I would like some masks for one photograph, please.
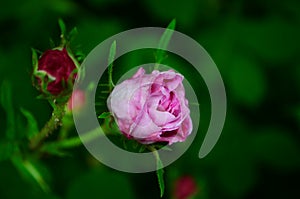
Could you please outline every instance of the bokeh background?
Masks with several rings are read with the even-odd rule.
[[[277,1],[239,0],[140,0],[88,0],[84,1],[58,0],[12,0],[0,2],[0,85],[4,80],[12,84],[13,103],[16,113],[22,106],[35,115],[41,128],[51,115],[51,108],[47,101],[37,99],[38,92],[31,86],[31,46],[42,51],[50,48],[49,37],[58,40],[59,30],[57,23],[58,18],[64,19],[68,28],[77,27],[79,33],[74,43],[86,54],[107,37],[128,29],[147,26],[166,27],[174,17],[177,21],[176,30],[191,36],[205,48],[217,65],[223,77],[228,97],[228,112],[225,126],[219,141],[211,153],[203,159],[197,159],[198,151],[208,126],[210,113],[210,103],[207,91],[201,80],[196,90],[200,101],[201,115],[200,129],[192,146],[183,156],[165,170],[166,192],[163,198],[172,198],[176,180],[182,176],[190,176],[195,180],[198,192],[195,198],[210,199],[295,198],[300,198],[299,186],[300,168],[300,63],[299,59],[300,47],[300,2],[296,0]],[[40,165],[51,188],[51,193],[44,193],[37,184],[24,178],[8,159],[0,162],[0,199],[28,198],[32,199],[49,198],[84,199],[101,198],[141,198],[148,199],[159,198],[159,190],[155,173],[137,174],[129,174],[110,169],[93,159],[83,146],[68,151],[70,156],[62,157],[46,156],[41,158]],[[7,120],[4,107],[0,107],[0,141],[4,136]],[[187,79],[196,85],[198,81],[187,68],[184,72]],[[127,63],[127,68],[133,63],[138,63],[139,57],[132,55]]]

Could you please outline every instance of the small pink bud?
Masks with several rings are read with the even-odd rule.
[[[79,111],[84,107],[86,99],[85,92],[81,90],[74,90],[68,102],[67,107],[67,111],[70,112],[77,112]]]
[[[196,194],[197,190],[197,185],[193,177],[189,176],[181,176],[175,183],[175,187],[174,194],[176,199],[187,199],[195,194]]]

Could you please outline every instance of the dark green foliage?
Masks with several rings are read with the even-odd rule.
[[[300,64],[299,60],[300,44],[300,4],[298,0],[276,1],[242,1],[238,0],[228,1],[198,1],[194,0],[178,1],[170,1],[148,0],[144,1],[96,0],[79,1],[63,0],[44,1],[30,0],[26,1],[13,0],[2,2],[0,8],[0,25],[1,29],[0,48],[0,199],[24,199],[129,198],[153,199],[161,196],[155,172],[148,174],[130,174],[110,170],[93,158],[83,146],[75,149],[58,148],[50,144],[57,138],[57,133],[49,137],[46,152],[41,154],[28,149],[28,139],[36,134],[36,128],[44,125],[51,114],[51,106],[44,100],[35,99],[39,94],[32,85],[30,76],[32,72],[31,54],[30,47],[43,51],[49,49],[49,38],[55,38],[53,44],[59,44],[61,30],[76,26],[69,36],[78,35],[73,39],[72,47],[74,55],[82,59],[99,43],[112,35],[132,28],[154,26],[165,27],[172,19],[176,19],[176,30],[188,35],[200,43],[208,52],[219,68],[225,84],[228,98],[228,112],[225,126],[220,139],[211,153],[203,159],[198,159],[197,155],[210,118],[210,101],[206,86],[201,78],[189,64],[175,59],[168,53],[153,50],[145,56],[143,52],[132,52],[114,61],[114,84],[128,70],[143,63],[160,62],[176,67],[196,89],[201,111],[200,129],[191,147],[181,158],[166,168],[163,179],[161,170],[157,173],[161,182],[165,180],[165,189],[163,198],[173,198],[174,183],[181,175],[190,175],[194,177],[198,185],[197,199],[282,198],[299,198],[300,154],[299,150],[300,106]],[[109,113],[100,114],[108,111],[104,100],[108,93],[96,96],[96,102],[102,105],[96,108],[100,123],[110,117]],[[143,153],[148,150],[129,140],[127,145],[120,141],[120,147],[131,146],[127,149]],[[99,86],[99,90],[108,92],[108,85]],[[57,26],[58,18],[64,19],[65,25]],[[73,137],[78,136],[74,129],[68,136]],[[64,154],[63,158],[55,156]],[[75,141],[79,147],[81,142]],[[106,76],[104,83],[108,82]]]

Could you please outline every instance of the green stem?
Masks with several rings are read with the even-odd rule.
[[[84,134],[79,137],[74,137],[69,139],[63,140],[56,142],[49,143],[44,145],[41,150],[43,151],[47,151],[47,149],[54,149],[52,148],[58,149],[67,148],[71,148],[79,146],[83,143],[86,143],[91,141],[101,136],[103,136],[106,134],[100,134],[100,128],[97,128]]]
[[[64,116],[65,112],[65,105],[66,104],[56,105],[53,111],[52,115],[50,119],[45,125],[39,133],[30,140],[30,148],[33,149],[39,146],[44,139],[46,138],[54,131],[60,126],[62,125],[62,120]]]
[[[64,116],[62,120],[63,125],[62,126],[60,129],[58,137],[58,140],[63,140],[68,137],[68,135],[70,131],[73,127],[74,125],[73,118],[71,114],[68,114]]]
[[[156,160],[157,172],[156,172],[158,180],[158,182],[160,190],[160,197],[162,198],[164,194],[165,186],[163,175],[164,174],[163,165],[158,152],[156,148],[152,146],[148,146],[148,149],[153,152],[153,154]]]
[[[145,147],[148,148],[152,153],[153,151],[153,154],[156,160],[160,159],[159,158],[159,154],[157,150],[154,146],[148,145],[150,146]]]

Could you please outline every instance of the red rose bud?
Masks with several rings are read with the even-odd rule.
[[[193,177],[189,176],[182,176],[175,182],[175,186],[174,195],[176,199],[187,199],[190,197],[195,195],[197,191],[197,185]]]
[[[48,92],[52,95],[56,96],[60,94],[67,89],[71,89],[69,83],[73,84],[76,77],[75,71],[76,67],[76,61],[71,57],[65,47],[61,49],[54,49],[45,51],[39,59],[38,62],[37,69],[34,75],[37,77],[39,86],[43,92]]]
[[[67,112],[71,112],[75,113],[79,111],[83,108],[85,104],[86,98],[85,92],[81,90],[74,90],[68,102],[67,107]]]

